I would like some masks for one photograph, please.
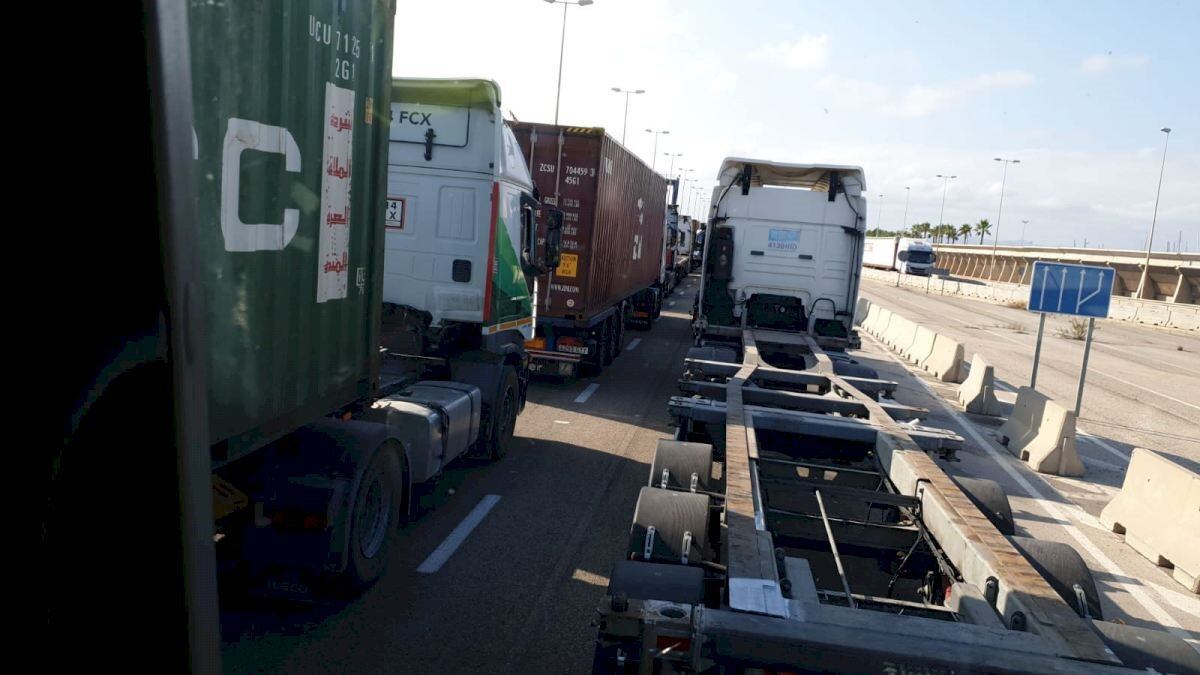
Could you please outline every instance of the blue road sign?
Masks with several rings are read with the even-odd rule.
[[[1106,318],[1108,314],[1115,274],[1115,270],[1107,267],[1034,261],[1028,305],[1029,311]]]

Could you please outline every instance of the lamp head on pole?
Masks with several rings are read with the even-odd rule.
[[[1165,127],[1159,130],[1161,131],[1168,134],[1173,130],[1169,127]]]

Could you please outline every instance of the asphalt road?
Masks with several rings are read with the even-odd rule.
[[[1078,427],[1085,432],[1079,449],[1092,477],[1118,489],[1133,446],[1144,447],[1163,453],[1200,472],[1200,348],[1200,335],[1109,320],[1098,320],[1095,331]],[[898,288],[877,281],[863,280],[862,296],[963,343],[968,361],[976,351],[993,363],[1000,386],[1010,392],[1029,384],[1039,316],[1027,311],[960,297],[927,294],[918,289]],[[1047,320],[1036,388],[1070,409],[1074,409],[1084,342],[1060,337],[1057,333],[1068,326],[1065,318],[1053,316]]]
[[[622,555],[637,492],[645,483],[657,439],[672,436],[666,409],[690,341],[689,312],[697,281],[675,293],[652,332],[627,331],[623,355],[599,377],[568,383],[536,383],[516,429],[516,441],[508,456],[496,464],[465,463],[446,472],[436,491],[423,500],[423,513],[403,530],[383,579],[355,600],[306,605],[245,601],[227,603],[222,614],[224,668],[229,672],[418,672],[581,673],[590,672],[594,607],[603,595],[612,566]],[[925,424],[955,429],[967,439],[958,463],[938,462],[948,473],[992,478],[1007,488],[1020,534],[1069,543],[1082,553],[1097,578],[1106,618],[1174,631],[1200,646],[1200,601],[1102,527],[1094,517],[1118,489],[1131,446],[1141,444],[1192,462],[1200,459],[1195,399],[1200,339],[1104,321],[1093,357],[1094,375],[1085,398],[1082,428],[1097,436],[1080,446],[1090,473],[1084,481],[1040,476],[1003,452],[990,436],[999,421],[963,416],[940,402],[953,398],[953,388],[914,374],[867,335],[857,357],[900,384],[896,396],[902,402],[931,409]],[[1014,389],[1027,381],[1036,321],[1026,312],[955,298],[937,298],[866,282],[864,295],[915,320],[931,323],[991,359],[1002,382]],[[1081,344],[1055,337],[1048,329],[1039,388],[1056,398],[1073,400]],[[446,556],[446,541],[459,541],[459,546]],[[1001,400],[1011,403],[1014,394],[1002,391]]]
[[[223,658],[226,672],[427,672],[590,673],[594,629],[590,624],[614,563],[622,557],[638,490],[645,484],[657,439],[673,435],[666,409],[690,341],[690,308],[697,282],[674,292],[651,332],[627,331],[622,356],[599,377],[568,383],[534,383],[528,405],[518,421],[513,449],[496,465],[466,464],[447,471],[436,492],[426,499],[425,512],[404,530],[384,577],[364,595],[347,603],[331,602],[315,606],[253,602],[227,606],[222,614]],[[431,555],[474,512],[477,525],[436,571]]]

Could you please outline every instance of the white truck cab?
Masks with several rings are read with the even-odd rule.
[[[557,264],[557,230],[550,228],[549,244],[537,240],[536,216],[540,208],[524,157],[512,133],[502,121],[499,85],[487,79],[394,79],[392,89],[388,162],[384,281],[385,325],[401,325],[396,339],[411,338],[404,349],[423,353],[442,343],[462,344],[463,333],[471,333],[469,342],[481,341],[485,350],[502,351],[534,336],[535,274]]]
[[[792,164],[734,157],[723,160],[705,239],[704,273],[696,314],[696,335],[728,333],[749,327],[809,333],[820,342],[836,349],[846,347],[852,338],[852,314],[858,293],[866,209],[864,172],[860,167],[822,164]]]
[[[926,276],[930,274],[936,260],[933,247],[927,242],[919,239],[901,238],[897,247],[895,264],[898,270],[904,273],[922,276]]]

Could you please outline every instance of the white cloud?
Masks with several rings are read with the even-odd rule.
[[[817,70],[824,69],[828,62],[829,40],[827,35],[812,35],[806,34],[801,36],[796,40],[765,44],[750,54],[751,60],[778,62],[788,68],[798,70]]]
[[[1017,88],[1032,85],[1036,78],[1029,73],[1015,69],[982,74],[968,79],[935,84],[914,85],[901,89],[878,83],[854,80],[830,75],[821,78],[816,84],[817,88],[830,93],[836,105],[848,106],[880,111],[884,114],[899,117],[924,117],[950,107],[971,96],[997,89]]]
[[[1150,59],[1147,55],[1141,54],[1114,55],[1110,52],[1106,54],[1088,56],[1079,65],[1081,71],[1096,74],[1109,72],[1118,69],[1133,69],[1147,65]]]

